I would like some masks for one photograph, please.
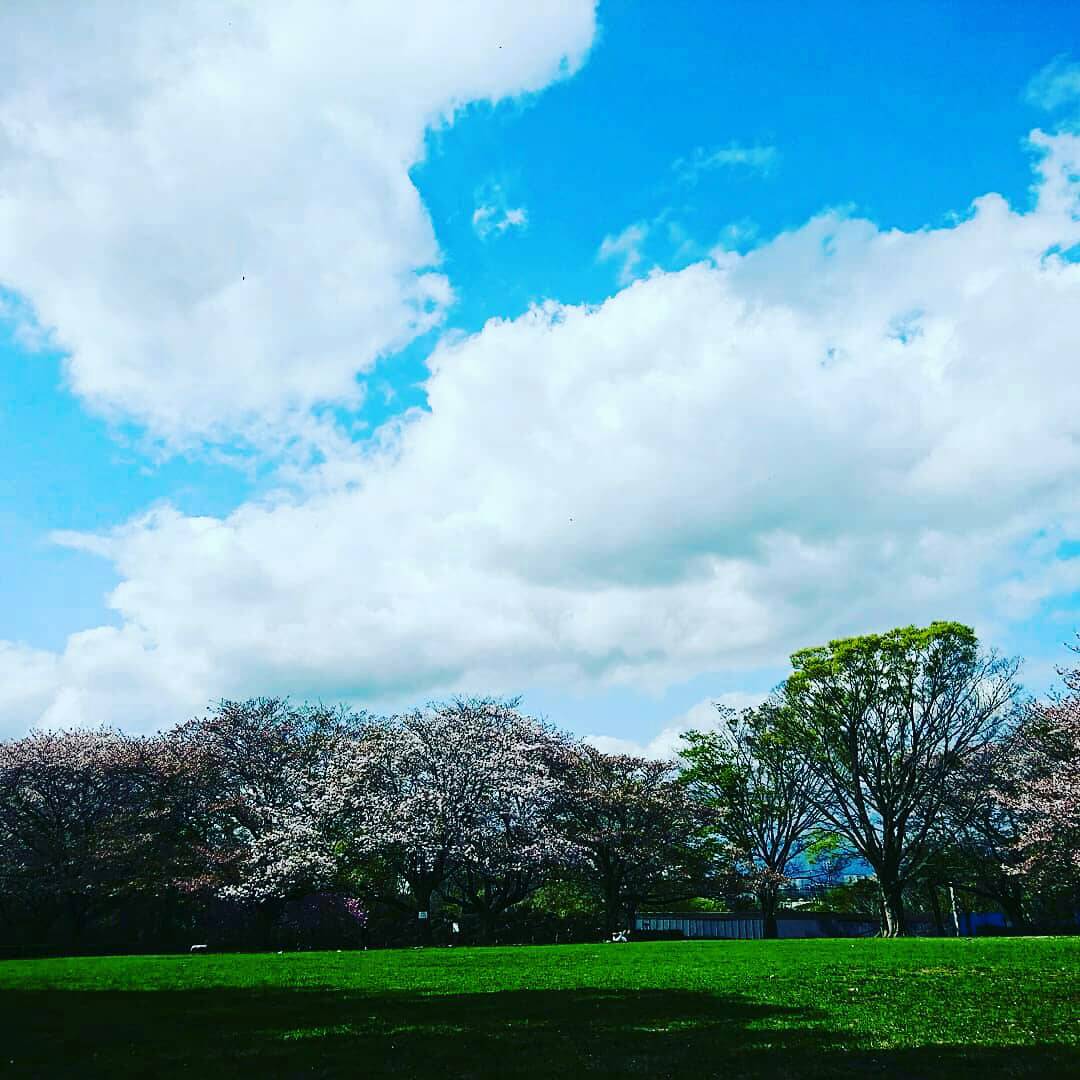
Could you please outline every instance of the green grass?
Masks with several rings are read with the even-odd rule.
[[[314,953],[83,958],[0,961],[0,1072],[16,1075],[272,1076],[591,1077],[971,1077],[1080,1077],[1079,938],[1023,939],[689,942],[616,945]]]

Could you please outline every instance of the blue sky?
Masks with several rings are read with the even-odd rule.
[[[0,123],[0,329],[0,566],[8,732],[42,721],[158,726],[219,695],[289,692],[392,705],[458,689],[524,693],[527,705],[580,732],[646,745],[715,696],[747,701],[782,677],[787,650],[820,638],[939,616],[971,619],[994,646],[1029,656],[1029,683],[1043,690],[1080,618],[1075,448],[1080,426],[1066,408],[1080,322],[1057,317],[1080,298],[1071,256],[1039,271],[1046,250],[1075,251],[1074,211],[1049,205],[1043,161],[1075,199],[1080,82],[1080,14],[1071,3],[854,5],[577,3],[537,15],[491,12],[448,24],[436,5],[313,15],[297,28],[283,10],[238,7],[228,37],[198,5],[179,23],[148,13],[145,36],[110,36],[118,10],[89,4],[86,33],[25,14],[8,16]],[[863,381],[900,371],[850,313],[890,305],[914,327],[916,353],[861,424]],[[1017,350],[979,368],[977,321],[990,266]],[[785,382],[786,363],[824,343],[842,362],[842,390]],[[892,299],[892,274],[912,274],[911,295],[938,265],[956,298]],[[997,442],[960,405],[1013,396]],[[733,465],[770,424],[778,468]],[[805,503],[784,464],[802,459],[809,478]],[[890,402],[919,414],[909,429],[889,415]],[[715,407],[686,423],[679,410],[699,400]],[[971,207],[996,192],[1012,213]],[[1062,407],[1044,436],[1039,415],[1049,402]],[[324,547],[301,573],[307,535]],[[249,91],[280,80],[281,102]],[[949,363],[944,401],[928,384]],[[897,270],[890,235],[912,254]],[[382,42],[362,75],[364,41]],[[70,76],[40,59],[69,56]],[[607,433],[578,447],[582,425]]]

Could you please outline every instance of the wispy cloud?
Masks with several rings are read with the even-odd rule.
[[[1080,62],[1071,60],[1063,54],[1055,58],[1035,75],[1026,88],[1025,97],[1028,102],[1048,110],[1052,110],[1071,102],[1080,102]]]
[[[598,261],[620,261],[617,278],[621,285],[627,284],[637,276],[637,270],[643,259],[642,247],[649,233],[649,225],[641,221],[629,226],[617,235],[609,235],[604,238],[597,256]]]
[[[759,229],[757,223],[746,217],[727,223],[721,230],[716,250],[723,252],[736,251],[745,251],[754,246],[759,239]]]
[[[767,175],[774,170],[779,160],[779,152],[775,146],[758,144],[751,146],[733,142],[726,146],[710,149],[699,147],[687,158],[679,158],[673,163],[672,168],[681,182],[694,184],[702,172],[720,168],[739,168]]]
[[[524,207],[510,207],[501,185],[489,183],[478,197],[478,201],[472,217],[473,229],[482,241],[494,235],[501,235],[512,229],[525,229],[529,221],[527,211]]]

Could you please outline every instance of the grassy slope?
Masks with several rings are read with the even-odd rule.
[[[880,941],[685,942],[562,947],[248,955],[128,957],[0,961],[0,1072],[28,1075],[214,1075],[503,1076],[902,1076],[906,1077],[1079,1076],[1080,938]]]

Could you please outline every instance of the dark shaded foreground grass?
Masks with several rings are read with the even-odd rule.
[[[213,1076],[662,1077],[1080,1077],[1079,938],[936,941],[688,942],[622,945],[271,955],[90,958],[0,963],[0,1072],[28,1076]]]

